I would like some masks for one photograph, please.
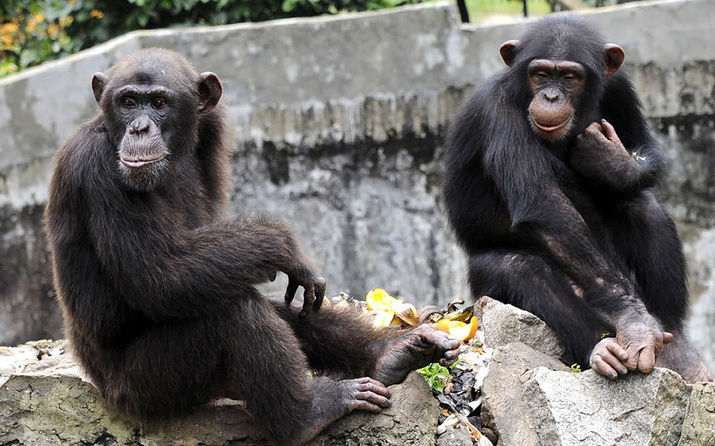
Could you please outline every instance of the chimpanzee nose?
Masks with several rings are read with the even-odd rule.
[[[139,134],[147,132],[150,126],[150,119],[146,116],[142,116],[132,121],[129,127],[129,134]]]
[[[544,97],[547,101],[552,102],[554,102],[558,100],[559,98],[559,96],[557,92],[551,91],[547,91],[545,92],[544,93]]]

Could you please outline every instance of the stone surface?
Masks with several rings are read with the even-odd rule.
[[[524,394],[529,395],[529,404],[540,444],[554,446],[665,446],[678,444],[690,390],[679,375],[669,370],[657,368],[648,375],[635,373],[624,376],[613,382],[591,370],[582,373],[556,372],[540,367],[530,372],[523,388]]]
[[[129,34],[69,58],[0,80],[0,344],[12,344],[31,339],[62,336],[59,312],[54,299],[41,220],[55,150],[78,124],[97,111],[89,84],[93,72],[106,69],[122,57],[144,47],[158,45],[181,51],[199,70],[212,70],[221,77],[234,136],[232,213],[264,209],[292,222],[317,268],[327,277],[329,296],[343,290],[361,298],[371,288],[382,287],[417,304],[444,303],[458,296],[469,298],[465,280],[465,260],[444,218],[440,193],[443,137],[449,118],[472,89],[504,66],[497,52],[502,42],[519,36],[530,21],[493,26],[459,25],[454,3],[429,4],[383,12],[203,28],[144,31]],[[704,37],[715,34],[715,2],[708,0],[644,2],[587,14],[609,39],[626,49],[626,63],[641,97],[650,126],[666,151],[670,173],[663,193],[675,217],[694,226],[700,235],[685,239],[691,270],[694,305],[690,327],[693,341],[702,349],[711,368],[715,369],[715,286],[710,285],[714,263],[695,258],[712,251],[701,247],[715,224],[715,125],[713,93],[715,82],[715,43]]]
[[[482,414],[485,424],[494,429],[499,436],[499,446],[504,445],[535,446],[539,445],[537,434],[541,427],[533,421],[528,403],[530,395],[522,390],[528,371],[540,366],[548,367],[553,370],[570,370],[557,359],[544,354],[523,343],[516,342],[496,348],[489,366],[489,373],[485,379],[482,387],[483,403]]]
[[[684,421],[680,440],[677,446],[715,446],[715,384],[711,383],[697,383],[692,386],[692,391],[688,402],[687,411]]]
[[[437,438],[436,446],[472,446],[473,444],[471,437],[467,429],[463,428],[458,428],[454,429],[449,429],[444,433]]]
[[[546,355],[566,360],[566,352],[563,346],[552,329],[541,320],[533,314],[508,304],[504,304],[487,296],[483,296],[477,302],[474,307],[476,315],[480,325],[484,329],[486,345],[493,347],[504,346],[511,343],[522,343]]]
[[[26,446],[107,445],[158,446],[216,446],[233,445],[260,446],[269,444],[264,433],[239,401],[221,400],[198,409],[186,417],[164,422],[142,423],[111,412],[105,408],[94,387],[86,380],[71,354],[64,352],[64,342],[43,341],[12,348],[0,347],[0,445]],[[438,405],[424,379],[415,373],[411,373],[403,384],[390,386],[393,406],[379,414],[353,413],[336,422],[309,444],[317,446],[368,445],[434,445],[439,411]]]

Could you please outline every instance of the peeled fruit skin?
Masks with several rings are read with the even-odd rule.
[[[418,312],[415,306],[409,303],[404,303],[395,307],[395,312],[398,318],[410,325],[415,326],[418,324],[419,320]]]
[[[478,328],[478,322],[476,317],[473,316],[468,324],[464,322],[445,319],[438,321],[434,326],[435,329],[446,332],[451,336],[463,342],[469,341],[475,334]]]

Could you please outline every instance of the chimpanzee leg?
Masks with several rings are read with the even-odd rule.
[[[553,329],[564,344],[572,359],[584,365],[589,365],[589,353],[605,332],[615,335],[615,329],[603,315],[580,297],[581,293],[565,274],[551,266],[543,258],[530,253],[495,250],[471,256],[469,260],[469,280],[472,293],[475,298],[486,295],[513,305],[537,315]]]
[[[314,379],[310,377],[307,363],[299,342],[286,322],[281,319],[267,301],[256,294],[255,298],[237,298],[232,310],[211,318],[165,326],[140,337],[128,347],[116,376],[108,379],[113,385],[106,394],[109,401],[131,413],[163,412],[166,406],[186,408],[222,396],[245,400],[251,414],[265,426],[279,444],[303,443],[335,419],[355,409],[378,411],[389,405],[387,390],[379,383],[368,378],[340,381],[327,378]],[[126,407],[127,400],[141,407]]]
[[[674,223],[656,199],[651,191],[645,191],[632,199],[619,201],[612,206],[608,217],[616,250],[626,261],[628,268],[634,271],[641,296],[649,311],[660,319],[667,331],[681,331],[687,308],[688,298],[685,262],[680,241]]]
[[[713,380],[685,334],[683,323],[688,305],[688,293],[686,283],[686,267],[681,243],[673,222],[651,191],[646,191],[630,200],[617,202],[609,216],[615,246],[619,254],[625,258],[628,267],[634,271],[639,292],[649,311],[661,320],[666,331],[673,332],[674,341],[665,345],[656,362],[656,366],[669,368],[678,372],[688,381],[698,381]]]
[[[323,373],[347,378],[351,377],[368,376],[374,369],[381,341],[392,334],[388,331],[374,328],[368,315],[356,308],[339,306],[323,307],[304,318],[298,317],[301,307],[297,304],[286,304],[283,297],[270,296],[270,301],[281,318],[287,321],[301,344],[301,348],[306,355],[311,369]]]
[[[271,300],[279,314],[289,323],[300,341],[311,367],[321,372],[342,377],[371,376],[386,385],[401,382],[410,371],[436,361],[448,364],[454,362],[458,355],[459,341],[450,338],[447,334],[425,325],[409,330],[403,330],[388,328],[374,328],[370,317],[353,307],[324,307],[304,318],[299,318],[300,307],[296,305],[286,305],[282,298],[278,299]]]

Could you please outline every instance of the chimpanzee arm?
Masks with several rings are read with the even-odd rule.
[[[618,73],[610,78],[601,105],[601,109],[604,120],[590,125],[578,138],[577,143],[570,153],[569,164],[577,172],[592,182],[595,187],[621,194],[630,194],[655,185],[662,175],[663,169],[663,161],[657,144],[650,135],[641,109],[641,105],[633,87],[626,77]]]
[[[285,272],[293,282],[305,287],[305,300],[308,305],[323,298],[325,282],[315,274],[303,256],[292,231],[277,221],[261,218],[220,222],[189,230],[168,226],[164,224],[142,225],[140,231],[130,222],[104,213],[92,212],[89,229],[97,247],[96,254],[129,306],[155,319],[166,317],[191,317],[197,314],[225,311],[233,299],[254,294],[247,288],[274,278],[276,271]],[[116,240],[107,239],[105,228],[113,224],[112,235]]]
[[[57,232],[65,234],[63,238],[74,241],[67,246],[62,257],[70,260],[77,256],[93,255],[111,287],[129,306],[153,319],[187,318],[224,311],[234,299],[244,295],[254,295],[247,288],[273,278],[278,271],[286,272],[292,283],[305,287],[304,309],[308,311],[314,302],[316,309],[322,300],[325,287],[323,279],[315,274],[303,254],[292,232],[286,225],[265,217],[219,222],[194,229],[184,228],[169,209],[154,202],[143,202],[155,198],[128,193],[116,184],[117,178],[112,169],[112,152],[92,149],[95,142],[99,148],[105,143],[96,135],[71,139],[58,160],[55,176],[62,179],[62,186],[52,190],[54,203],[72,204],[73,214],[69,216],[55,205]],[[74,221],[64,222],[62,215]],[[83,138],[91,143],[79,143]]]
[[[484,171],[489,174],[497,193],[501,198],[508,211],[511,221],[510,231],[514,239],[523,238],[539,245],[584,291],[584,299],[610,317],[617,329],[625,314],[632,315],[631,320],[639,320],[660,334],[660,326],[647,311],[643,303],[636,295],[633,284],[603,255],[580,214],[560,189],[548,163],[544,148],[528,128],[516,125],[523,120],[516,109],[504,106],[493,114],[510,125],[489,127],[475,142],[484,141],[489,143],[482,146]]]

